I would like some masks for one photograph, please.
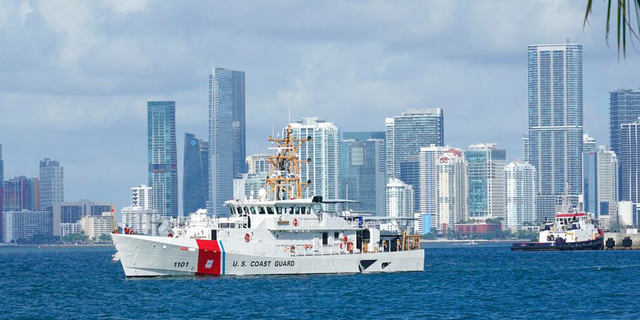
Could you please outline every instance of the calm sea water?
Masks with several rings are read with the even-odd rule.
[[[109,247],[89,248],[0,248],[0,318],[138,318],[153,319],[194,318],[212,319],[218,318],[337,319],[353,318],[434,319],[490,319],[505,318],[532,319],[640,319],[640,251],[524,252],[511,252],[507,245],[434,245],[427,247],[425,272],[397,274],[230,277],[190,277],[143,279],[125,279],[121,266],[110,262],[114,249]]]

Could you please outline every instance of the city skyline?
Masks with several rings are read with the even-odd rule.
[[[453,3],[437,3],[431,8],[413,4],[377,4],[370,7],[370,17],[358,6],[348,8],[349,21],[341,25],[341,36],[329,38],[335,27],[314,25],[315,17],[300,22],[279,14],[280,22],[264,30],[264,20],[257,13],[268,8],[241,9],[252,21],[243,34],[241,24],[224,17],[225,10],[194,8],[198,12],[215,12],[201,21],[221,20],[214,27],[188,28],[196,33],[190,36],[180,29],[172,33],[160,28],[162,42],[175,44],[170,51],[158,50],[139,33],[122,34],[116,31],[135,21],[149,25],[148,16],[167,15],[171,5],[157,3],[128,7],[106,7],[105,11],[122,14],[123,20],[110,16],[98,20],[92,3],[76,8],[81,14],[67,15],[78,24],[63,24],[58,17],[70,10],[39,4],[7,6],[10,19],[2,27],[11,37],[3,38],[3,47],[13,47],[12,55],[0,57],[8,65],[19,55],[29,64],[18,71],[6,70],[7,78],[15,80],[4,87],[12,91],[0,94],[0,141],[4,146],[5,178],[23,175],[36,178],[37,162],[47,156],[65,164],[65,199],[91,198],[112,202],[122,208],[128,204],[128,188],[146,181],[143,162],[128,160],[144,158],[144,105],[149,100],[175,100],[178,104],[176,133],[192,132],[201,137],[207,136],[207,89],[205,84],[208,70],[217,65],[246,71],[251,90],[247,99],[247,154],[262,153],[267,145],[265,137],[286,123],[289,109],[293,120],[306,115],[329,119],[344,131],[384,130],[383,118],[397,115],[409,108],[442,108],[448,113],[445,145],[464,146],[479,142],[495,142],[508,151],[508,161],[522,158],[520,138],[526,123],[526,46],[535,43],[565,43],[567,38],[584,46],[585,130],[602,143],[608,141],[608,125],[600,120],[608,117],[608,93],[621,88],[638,89],[638,80],[633,72],[640,64],[639,57],[630,51],[626,61],[617,62],[614,49],[608,49],[598,26],[604,24],[604,12],[596,9],[586,29],[582,28],[583,10],[570,4],[529,3],[525,5],[480,1],[467,7]],[[61,41],[44,51],[38,51],[15,39],[33,39],[36,48],[44,47],[35,40],[51,35]],[[306,8],[299,4],[289,4],[291,11],[333,13],[334,9],[318,4]],[[477,12],[516,12],[492,22],[474,18]],[[97,33],[99,27],[107,27],[115,34],[91,37],[95,42],[84,43],[81,39]],[[294,34],[282,37],[282,25],[299,26]],[[509,34],[488,32],[496,25],[508,25]],[[63,80],[45,84],[31,75],[43,78],[50,75]],[[154,81],[138,81],[139,74],[152,74]],[[193,42],[208,34],[214,39],[210,42]],[[449,34],[460,34],[459,41],[449,42]],[[453,12],[465,23],[452,24]],[[381,12],[388,16],[388,22],[379,22]],[[262,47],[273,50],[265,55],[258,53]],[[123,55],[98,54],[122,50]],[[103,62],[84,63],[93,56]],[[423,17],[433,17],[437,11],[440,19],[432,21]],[[466,34],[469,29],[478,30],[479,35]],[[13,139],[18,129],[23,133],[20,139]],[[493,121],[477,122],[480,115]],[[179,152],[178,163],[180,173],[183,160]],[[362,28],[381,31],[363,33]],[[467,45],[474,45],[474,50],[466,50]],[[49,62],[47,68],[37,61]],[[178,150],[184,149],[179,139]],[[397,23],[401,16],[406,23]]]

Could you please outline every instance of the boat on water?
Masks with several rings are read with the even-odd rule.
[[[312,181],[301,182],[299,178],[299,165],[312,160],[300,160],[297,153],[301,145],[312,139],[294,139],[290,125],[281,139],[268,138],[276,144],[277,154],[269,158],[271,169],[264,188],[260,190],[257,197],[238,197],[224,203],[229,210],[229,216],[208,216],[206,210],[199,210],[183,222],[175,219],[167,236],[150,236],[113,233],[111,237],[116,248],[115,260],[120,261],[127,277],[142,277],[196,275],[259,275],[403,272],[424,270],[424,250],[420,248],[420,236],[408,234],[406,230],[401,233],[389,235],[381,234],[378,220],[356,215],[335,213],[322,210],[320,205],[337,201],[324,201],[321,196],[303,197],[303,191]]]
[[[547,250],[601,250],[603,247],[604,234],[602,230],[596,227],[595,220],[589,213],[558,213],[553,221],[545,222],[541,227],[538,242],[514,243],[510,249],[514,251],[520,250],[524,251]]]

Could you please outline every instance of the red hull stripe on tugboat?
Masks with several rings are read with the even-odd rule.
[[[196,274],[217,275],[222,275],[222,251],[220,248],[218,241],[204,240],[200,240],[196,239],[199,248],[198,253],[198,259],[197,270]]]

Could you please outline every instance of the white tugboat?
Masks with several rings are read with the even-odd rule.
[[[516,243],[512,245],[512,250],[599,250],[603,248],[603,241],[604,235],[602,230],[596,227],[595,220],[586,213],[558,213],[553,222],[545,222],[541,227],[538,242]]]
[[[111,234],[117,251],[115,256],[122,264],[126,277],[194,275],[316,274],[323,273],[361,273],[424,271],[424,250],[420,248],[420,237],[405,232],[401,235],[383,236],[376,225],[376,221],[357,216],[340,216],[318,209],[323,202],[321,197],[302,198],[303,191],[311,182],[302,183],[299,179],[299,164],[309,162],[298,159],[297,152],[302,144],[311,139],[294,139],[289,126],[283,139],[268,139],[276,143],[278,152],[269,159],[272,168],[265,185],[256,198],[229,200],[225,204],[230,210],[230,217],[209,217],[203,209],[191,215],[184,226],[174,225],[167,237],[123,234]]]

